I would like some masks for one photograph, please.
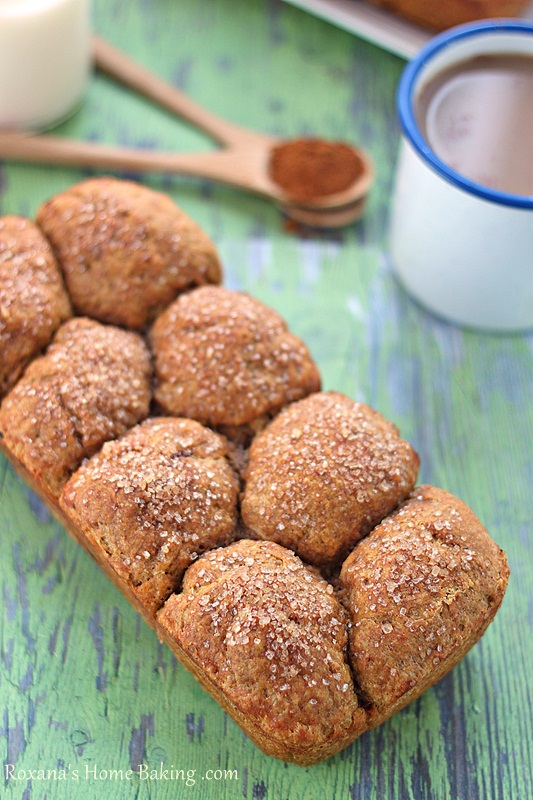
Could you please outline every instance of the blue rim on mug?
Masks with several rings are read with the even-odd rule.
[[[486,187],[465,177],[451,168],[435,154],[420,131],[415,118],[413,97],[419,75],[426,65],[438,53],[456,42],[473,37],[496,33],[517,34],[529,34],[533,38],[533,23],[522,21],[489,20],[484,22],[468,23],[451,29],[435,37],[411,60],[403,71],[397,93],[397,109],[403,133],[415,150],[430,167],[447,181],[468,192],[488,201],[518,208],[533,209],[533,196],[508,193]]]

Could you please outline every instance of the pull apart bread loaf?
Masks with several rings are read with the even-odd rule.
[[[416,485],[419,462],[416,452],[378,412],[337,392],[320,392],[320,374],[308,350],[276,312],[246,294],[220,287],[221,268],[213,243],[166,196],[130,182],[101,177],[81,183],[46,203],[37,213],[37,224],[17,217],[0,219],[0,394],[0,445],[4,453],[179,658],[265,753],[306,766],[330,756],[416,698],[458,662],[486,630],[501,603],[508,579],[507,559],[468,506],[441,489]]]

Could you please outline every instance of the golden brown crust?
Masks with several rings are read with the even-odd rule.
[[[266,427],[277,412],[277,410],[271,414],[265,414],[256,418],[249,423],[238,425],[223,425],[217,426],[217,430],[234,444],[238,448],[243,451],[245,458],[247,464],[248,451],[252,441],[258,433]]]
[[[228,443],[220,436],[193,420],[170,418],[148,419],[129,431],[120,439],[108,443],[72,476],[60,496],[60,505],[73,522],[110,563],[121,578],[127,581],[149,611],[155,612],[173,591],[177,591],[186,568],[204,551],[227,544],[237,538],[237,504],[239,488],[238,478],[228,461],[229,455]]]
[[[446,2],[434,2],[434,0],[369,0],[374,4],[385,8],[415,23],[434,30],[443,30],[464,23],[480,19],[495,17],[518,17],[527,4],[528,0],[446,0]]]
[[[499,608],[506,588],[509,572],[505,555],[491,539],[473,512],[462,502],[443,490],[428,485],[416,488],[405,503],[358,544],[342,566],[340,582],[352,620],[350,639],[350,659],[355,678],[363,695],[377,710],[376,724],[418,696],[450,669],[479,639]]]
[[[182,291],[192,286],[221,281],[221,269],[216,250],[206,234],[165,195],[132,182],[108,178],[94,178],[78,184],[48,201],[38,211],[37,222],[49,238],[64,273],[66,283],[76,312],[104,322],[140,330],[149,323]]]
[[[320,567],[329,567],[344,558],[354,544],[408,496],[416,481],[419,459],[411,446],[399,437],[396,427],[369,407],[336,392],[316,393],[290,406],[279,414],[268,427],[255,438],[251,445],[242,506],[243,522],[254,536],[275,541],[295,551],[305,560]]]
[[[70,304],[56,260],[48,242],[37,227],[31,221],[19,216],[11,215],[0,219],[0,398],[15,384],[28,362],[48,344],[59,325],[71,316]]]
[[[366,713],[359,707],[346,657],[347,630],[345,613],[330,585],[307,567],[291,552],[273,542],[242,541],[209,553],[197,561],[186,573],[181,594],[171,596],[158,615],[158,620],[201,672],[215,683],[232,707],[242,715],[265,751],[299,763],[313,763],[317,752],[322,754],[326,746],[330,754],[356,737],[366,725]]]
[[[21,379],[4,399],[0,408],[0,430],[8,447],[50,495],[57,497],[65,483],[84,458],[95,453],[104,442],[120,435],[147,415],[149,410],[151,366],[149,353],[139,335],[82,318],[74,318],[63,324],[45,354],[31,362]]]
[[[177,299],[155,322],[150,335],[155,361],[156,383],[155,398],[166,414],[191,417],[214,427],[249,425],[259,418],[276,412],[283,406],[320,388],[320,376],[306,346],[287,330],[287,325],[275,311],[247,294],[212,286],[199,288]]]

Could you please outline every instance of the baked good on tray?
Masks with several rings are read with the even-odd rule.
[[[371,408],[336,392],[315,393],[287,407],[252,441],[242,501],[242,516],[247,529],[259,538],[273,540],[293,550],[307,562],[325,568],[337,565],[370,530],[408,496],[415,484],[420,459],[409,443],[401,439],[395,426]]]
[[[59,325],[71,316],[70,304],[56,260],[49,243],[35,224],[22,217],[12,215],[0,218],[0,398],[14,385],[28,362],[48,344]]]
[[[274,310],[245,294],[199,283],[219,280],[218,256],[194,223],[183,223],[197,245],[181,252],[179,270],[188,282],[176,281],[175,262],[159,258],[173,249],[176,228],[168,220],[184,219],[168,198],[158,201],[165,214],[150,216],[145,191],[131,183],[99,178],[74,187],[45,205],[37,218],[50,234],[76,316],[68,320],[69,303],[45,241],[31,222],[16,221],[21,241],[12,241],[13,221],[0,221],[0,232],[9,230],[8,263],[20,250],[25,267],[14,270],[22,296],[42,302],[30,241],[39,240],[53,287],[53,320],[37,341],[32,325],[12,326],[17,353],[4,372],[10,389],[0,405],[0,448],[183,663],[265,753],[303,765],[322,761],[389,717],[443,676],[480,638],[501,604],[509,574],[506,558],[469,507],[440,488],[416,485],[419,461],[416,451],[380,413],[339,393],[320,391],[320,376],[310,353]],[[144,256],[149,289],[137,280],[139,210],[151,219]],[[113,285],[120,288],[120,312],[107,324]],[[96,303],[88,304],[92,279]],[[144,328],[144,336],[127,328]]]
[[[487,18],[512,17],[519,17],[530,0],[446,0],[446,2],[437,2],[433,0],[369,0],[372,4],[382,7],[421,26],[437,31],[443,30],[464,23]]]
[[[361,696],[374,707],[378,722],[399,710],[442,676],[467,652],[493,618],[501,603],[508,579],[508,569],[505,557],[473,513],[465,504],[442,489],[424,485],[415,489],[408,500],[380,523],[352,552],[343,564],[340,576],[341,591],[351,619],[349,658]]]
[[[149,352],[139,334],[102,324],[86,318],[74,317],[61,326],[46,352],[31,362],[21,378],[4,399],[0,408],[0,431],[7,446],[49,495],[57,497],[69,477],[80,465],[84,459],[97,451],[105,441],[115,438],[148,415],[151,396],[151,365]]]
[[[249,295],[217,286],[206,286],[181,296],[162,313],[151,328],[150,339],[155,361],[155,399],[165,413],[190,416],[214,427],[251,426],[259,420],[266,420],[287,404],[321,388],[319,372],[305,344],[288,331],[286,323],[275,311]]]
[[[119,439],[108,442],[74,474],[63,490],[60,502],[64,511],[123,579],[127,581],[148,610],[156,611],[173,591],[178,589],[185,570],[203,552],[231,542],[237,537],[239,480],[230,462],[228,441],[194,420],[162,417],[148,420],[131,429]]]
[[[308,752],[314,761],[322,748],[326,753],[347,744],[365,730],[367,713],[359,704],[346,656],[347,636],[347,615],[329,583],[313,571],[289,550],[272,542],[242,541],[206,554],[187,571],[182,592],[171,596],[158,615],[158,620],[203,675],[215,684],[229,711],[246,722],[249,733],[267,753],[283,758],[294,750],[304,759]]]
[[[63,271],[75,312],[101,321],[134,329],[144,328],[182,291],[196,285],[221,282],[221,266],[214,246],[203,230],[165,195],[134,182],[102,177],[88,180],[74,186],[43,204],[37,214],[37,223],[50,241]]]

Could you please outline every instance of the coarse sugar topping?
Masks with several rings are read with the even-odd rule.
[[[244,711],[254,709],[273,731],[286,727],[288,737],[349,727],[358,706],[350,671],[345,659],[347,636],[346,615],[328,583],[300,561],[294,554],[274,543],[242,540],[232,545],[210,552],[196,562],[186,573],[182,594],[171,597],[160,613],[159,620],[176,638],[180,644]]]
[[[447,492],[430,486],[421,486],[414,490],[410,498],[357,545],[342,567],[340,581],[347,608],[351,614],[350,643],[351,663],[362,691],[371,701],[384,706],[395,701],[448,659],[453,658],[470,638],[480,635],[479,620],[490,618],[494,604],[499,604],[507,580],[501,553],[471,510]],[[382,675],[390,676],[384,689]]]
[[[32,222],[22,217],[8,216],[0,218],[0,351],[2,355],[0,361],[0,397],[14,385],[30,358],[37,354],[48,344],[59,325],[71,315],[70,305],[54,255],[47,240]]]
[[[272,414],[284,405],[317,390],[321,384],[319,374],[306,346],[287,330],[286,324],[276,312],[245,293],[233,291],[221,287],[205,286],[179,298],[158,319],[151,330],[151,342],[155,357],[156,385],[155,398],[167,413],[192,417],[213,426],[236,426],[248,424],[266,414]]]
[[[147,415],[151,396],[150,387],[151,370],[149,353],[141,338],[136,334],[82,318],[73,318],[62,325],[45,354],[31,362],[21,379],[6,397],[0,409],[0,428],[13,451],[31,473],[36,475],[51,494],[58,495],[63,485],[85,457],[92,455],[106,441],[120,435]]]
[[[57,195],[40,207],[36,219],[50,240],[63,270],[75,311],[105,322],[139,330],[147,325],[181,292],[192,286],[212,282],[218,283],[221,278],[221,266],[214,246],[202,229],[181,210],[167,195],[136,183],[107,177],[99,177],[84,181]]]
[[[178,588],[185,569],[205,550],[231,542],[237,535],[237,505],[239,482],[227,459],[227,444],[222,437],[192,419],[156,418],[147,420],[116,441],[109,442],[75,474],[65,488],[61,501],[63,507],[90,539],[97,542],[106,552],[117,572],[130,581],[151,609],[157,609],[170,593]]]
[[[259,537],[273,540],[295,550],[305,560],[318,565],[326,565],[342,558],[350,548],[401,501],[408,496],[415,483],[418,467],[418,457],[410,445],[399,436],[395,426],[369,407],[333,391],[314,394],[290,406],[279,414],[267,428],[256,437],[251,446],[242,508],[245,524]]]

